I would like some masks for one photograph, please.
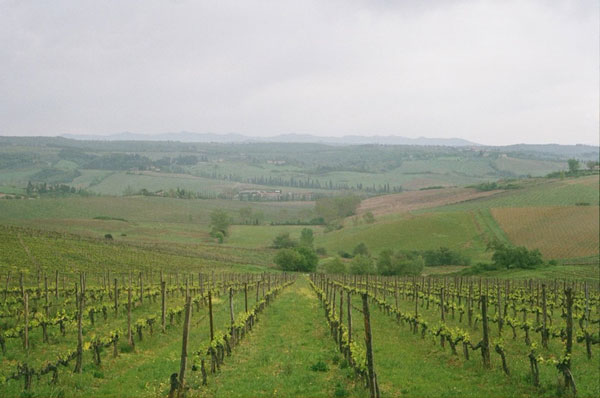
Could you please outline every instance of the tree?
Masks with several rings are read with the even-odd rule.
[[[311,272],[315,271],[318,261],[318,257],[312,249],[305,247],[298,247],[296,248],[286,248],[279,250],[275,256],[274,261],[281,270],[288,271]]]
[[[396,275],[394,267],[393,255],[393,251],[388,249],[381,252],[377,260],[377,270],[379,274],[387,276]]]
[[[277,264],[279,268],[285,271],[296,271],[298,266],[302,261],[301,256],[296,250],[286,248],[279,250],[275,256],[274,260],[275,264]]]
[[[496,241],[490,243],[488,246],[488,250],[494,250],[494,254],[492,256],[492,260],[496,268],[504,268],[508,269],[513,268],[517,268],[530,269],[539,267],[544,263],[540,252],[538,249],[530,250],[524,247],[513,247]]]
[[[231,220],[228,214],[223,210],[219,209],[215,209],[211,214],[211,221],[210,225],[212,229],[211,234],[214,236],[217,232],[221,232],[227,238],[229,230],[230,223],[231,225]]]
[[[398,252],[394,254],[391,250],[384,250],[379,256],[377,263],[377,269],[380,274],[388,276],[395,275],[419,275],[424,268],[425,262],[422,256],[417,254]]]
[[[365,243],[361,242],[353,249],[353,255],[355,256],[360,255],[365,256],[369,256],[370,254],[368,248]]]
[[[373,265],[373,261],[370,257],[359,255],[353,258],[350,264],[350,272],[353,274],[372,274],[376,272]]]
[[[252,216],[252,209],[250,206],[246,206],[239,209],[239,214],[241,219],[243,223],[248,224],[251,222]]]
[[[323,266],[323,268],[326,273],[333,274],[342,274],[346,272],[346,267],[344,263],[341,259],[340,257],[334,257],[326,262]]]
[[[574,174],[577,173],[580,164],[578,160],[576,159],[568,159],[568,164],[569,172]]]
[[[318,257],[312,248],[304,247],[299,247],[295,249],[301,256],[302,260],[298,267],[298,271],[305,272],[315,272],[318,262]]]
[[[600,164],[599,163],[598,161],[589,161],[585,163],[587,167],[591,172],[596,167]]]
[[[308,228],[303,228],[301,232],[300,241],[300,246],[308,247],[313,248],[314,238],[313,230]]]
[[[296,246],[297,246],[297,242],[292,239],[291,238],[289,232],[282,232],[274,238],[272,247],[277,249],[288,248],[292,248]]]
[[[375,218],[372,212],[369,211],[365,213],[364,212],[363,219],[367,224],[371,224],[375,222]]]

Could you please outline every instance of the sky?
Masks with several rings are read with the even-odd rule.
[[[96,0],[50,1],[0,0],[0,135],[116,134],[124,131],[149,134],[183,131],[268,137],[281,134],[311,134],[321,136],[365,135],[394,135],[408,137],[457,137],[488,145],[523,143],[599,144],[600,9],[598,0],[453,0],[421,1],[363,0],[195,0]]]

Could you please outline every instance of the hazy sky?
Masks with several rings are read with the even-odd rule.
[[[386,1],[382,0],[234,0],[44,1],[0,0],[0,135],[109,134],[126,131],[151,134],[178,131],[229,133],[262,136],[292,133],[337,136],[350,134],[443,137],[459,137],[486,144],[529,142],[585,143],[599,145],[599,8],[597,0]]]

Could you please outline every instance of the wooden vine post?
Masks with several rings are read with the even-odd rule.
[[[370,394],[370,398],[379,398],[379,391],[374,366],[372,343],[372,336],[370,322],[370,314],[368,304],[368,296],[365,292],[362,295],[364,322],[365,335],[366,351],[366,356],[368,375],[368,382]]]
[[[118,300],[118,293],[117,278],[114,278],[114,300],[115,316],[118,316],[118,309],[119,305]]]
[[[46,274],[44,274],[44,280],[45,300],[45,313],[48,318],[49,315],[49,297],[48,282],[48,278]]]
[[[143,297],[144,293],[143,288],[143,281],[142,272],[140,272],[139,275],[140,294],[140,299],[139,297],[140,303],[141,304],[143,304]]]
[[[212,299],[212,293],[210,289],[208,292],[208,296],[209,316],[210,333],[210,337],[211,343],[214,339],[214,329],[213,318]]]
[[[481,350],[484,367],[491,368],[490,355],[489,330],[487,308],[487,296],[481,295],[481,309],[482,319],[483,337],[482,341]]]
[[[440,288],[440,303],[441,315],[441,319],[442,323],[445,323],[445,317],[444,298],[444,287]],[[443,334],[440,334],[440,342],[442,347],[445,347],[445,338]]]
[[[134,342],[132,333],[131,322],[131,316],[132,298],[132,294],[131,285],[128,289],[128,296],[127,317],[128,339],[128,344],[132,347],[134,347]]]
[[[191,296],[186,297],[185,312],[185,317],[183,329],[182,347],[180,367],[179,378],[179,392],[181,393],[185,386],[185,375],[187,364],[187,349],[189,334],[189,330],[191,315],[192,308],[191,303]]]
[[[542,333],[541,331],[542,337],[542,344],[543,348],[547,349],[548,347],[548,340],[549,334],[548,336],[547,321],[547,306],[546,289],[546,285],[542,283]]]
[[[572,351],[573,335],[573,315],[572,311],[573,307],[573,292],[571,286],[565,290],[566,312],[567,312],[566,323],[566,335],[565,354],[563,362],[560,368],[564,376],[565,387],[566,389],[570,388],[575,396],[577,392],[575,382],[570,368]]]
[[[166,288],[166,283],[165,281],[161,281],[161,324],[162,332],[165,333],[166,331],[166,296],[165,292]]]
[[[83,348],[82,322],[83,312],[83,298],[84,296],[83,291],[83,287],[80,283],[80,287],[77,299],[76,297],[78,307],[77,316],[78,337],[77,340],[76,363],[74,371],[76,373],[82,373]],[[80,282],[82,282],[82,277],[80,277]]]
[[[29,310],[28,293],[25,293],[23,297],[24,303],[24,338],[23,342],[24,348],[27,351],[29,348]]]
[[[244,291],[245,309],[245,313],[248,313],[248,284],[246,281],[244,284]]]
[[[348,333],[348,342],[349,344],[352,340],[352,312],[351,297],[351,293],[352,292],[348,291],[347,296],[347,313]]]
[[[234,325],[235,321],[234,312],[233,293],[233,289],[231,286],[229,289],[229,302],[230,322],[230,332],[231,336],[234,341],[234,344],[236,338],[234,332]]]

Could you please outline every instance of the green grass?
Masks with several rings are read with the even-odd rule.
[[[485,252],[486,245],[482,230],[478,231],[473,215],[466,212],[453,212],[449,213],[430,213],[413,216],[393,216],[373,224],[366,224],[354,226],[347,222],[343,229],[318,235],[315,244],[317,246],[324,246],[331,254],[341,250],[351,252],[358,243],[364,242],[372,253],[378,253],[384,249],[421,250],[436,249],[442,246],[461,251],[477,260],[489,258],[489,253]]]
[[[247,202],[227,200],[190,200],[156,197],[145,197],[85,197],[47,198],[31,200],[0,200],[0,222],[11,220],[54,219],[92,219],[97,216],[106,216],[125,219],[138,222],[159,222],[208,224],[210,220],[210,213],[216,209],[225,209],[233,219],[239,219],[239,209],[248,206],[252,208],[254,214],[259,213],[263,214],[263,222],[280,222],[292,220],[305,219],[311,217],[314,204],[307,202],[278,202],[274,203],[256,202]]]
[[[600,266],[597,264],[575,265],[564,265],[546,266],[535,269],[518,269],[487,271],[474,275],[489,278],[516,279],[558,279],[595,281],[596,282],[600,281]],[[469,273],[468,269],[463,272]]]
[[[487,241],[497,240],[503,243],[508,243],[510,242],[504,231],[502,229],[498,224],[490,212],[490,209],[479,209],[474,213],[476,218],[476,222],[487,235]]]
[[[248,338],[235,348],[232,357],[225,359],[225,363],[220,373],[213,378],[209,376],[208,386],[192,392],[192,396],[209,397],[262,397],[266,396],[287,397],[331,397],[336,396],[366,397],[368,392],[359,384],[355,384],[349,368],[340,369],[342,355],[336,350],[336,344],[331,337],[322,311],[314,294],[303,277],[293,285],[285,289],[265,311]]]
[[[462,203],[444,206],[435,209],[435,211],[465,211],[484,208],[505,207],[525,207],[548,206],[565,206],[574,205],[579,202],[584,202],[593,205],[598,205],[600,196],[599,192],[598,175],[578,178],[554,179],[553,180],[545,179],[532,180],[523,184],[522,188],[515,190],[509,190],[491,197],[478,199]]]
[[[245,225],[235,225],[230,228],[230,236],[226,239],[225,246],[261,248],[270,248],[275,237],[282,233],[289,233],[292,239],[299,240],[302,229],[307,228],[312,229],[315,234],[324,229],[320,226],[296,226],[292,225],[288,226],[273,226],[261,225],[257,226]]]
[[[553,365],[540,365],[541,388],[533,387],[529,380],[529,362],[527,358],[528,349],[523,340],[523,332],[519,331],[517,340],[512,340],[509,326],[504,329],[504,343],[511,375],[507,377],[502,371],[500,357],[491,349],[492,370],[483,369],[480,351],[471,351],[471,360],[465,360],[459,346],[457,355],[452,355],[448,343],[445,349],[441,348],[438,339],[430,336],[422,339],[420,334],[413,334],[408,325],[399,323],[370,302],[375,367],[382,397],[518,397],[553,397],[560,396],[557,386],[558,372]],[[597,359],[587,360],[583,344],[575,343],[572,368],[580,397],[593,397],[599,394]],[[462,323],[458,323],[458,313],[455,318],[447,313],[446,324],[450,327],[458,326],[468,331],[474,344],[481,339],[480,324],[478,330],[469,328],[464,317]],[[353,334],[355,341],[362,341],[364,334],[364,324],[362,315],[357,309],[353,314]],[[418,314],[432,326],[439,321],[440,316],[435,305],[428,310],[422,304]],[[559,339],[552,339],[548,350],[542,350],[544,357],[559,356],[563,348]],[[414,302],[400,300],[400,311],[414,313]],[[490,324],[491,341],[496,341],[498,334],[496,324]],[[362,309],[361,298],[355,295],[353,299],[353,307]],[[532,333],[531,338],[541,348],[539,333]],[[596,346],[594,355],[600,355]]]

